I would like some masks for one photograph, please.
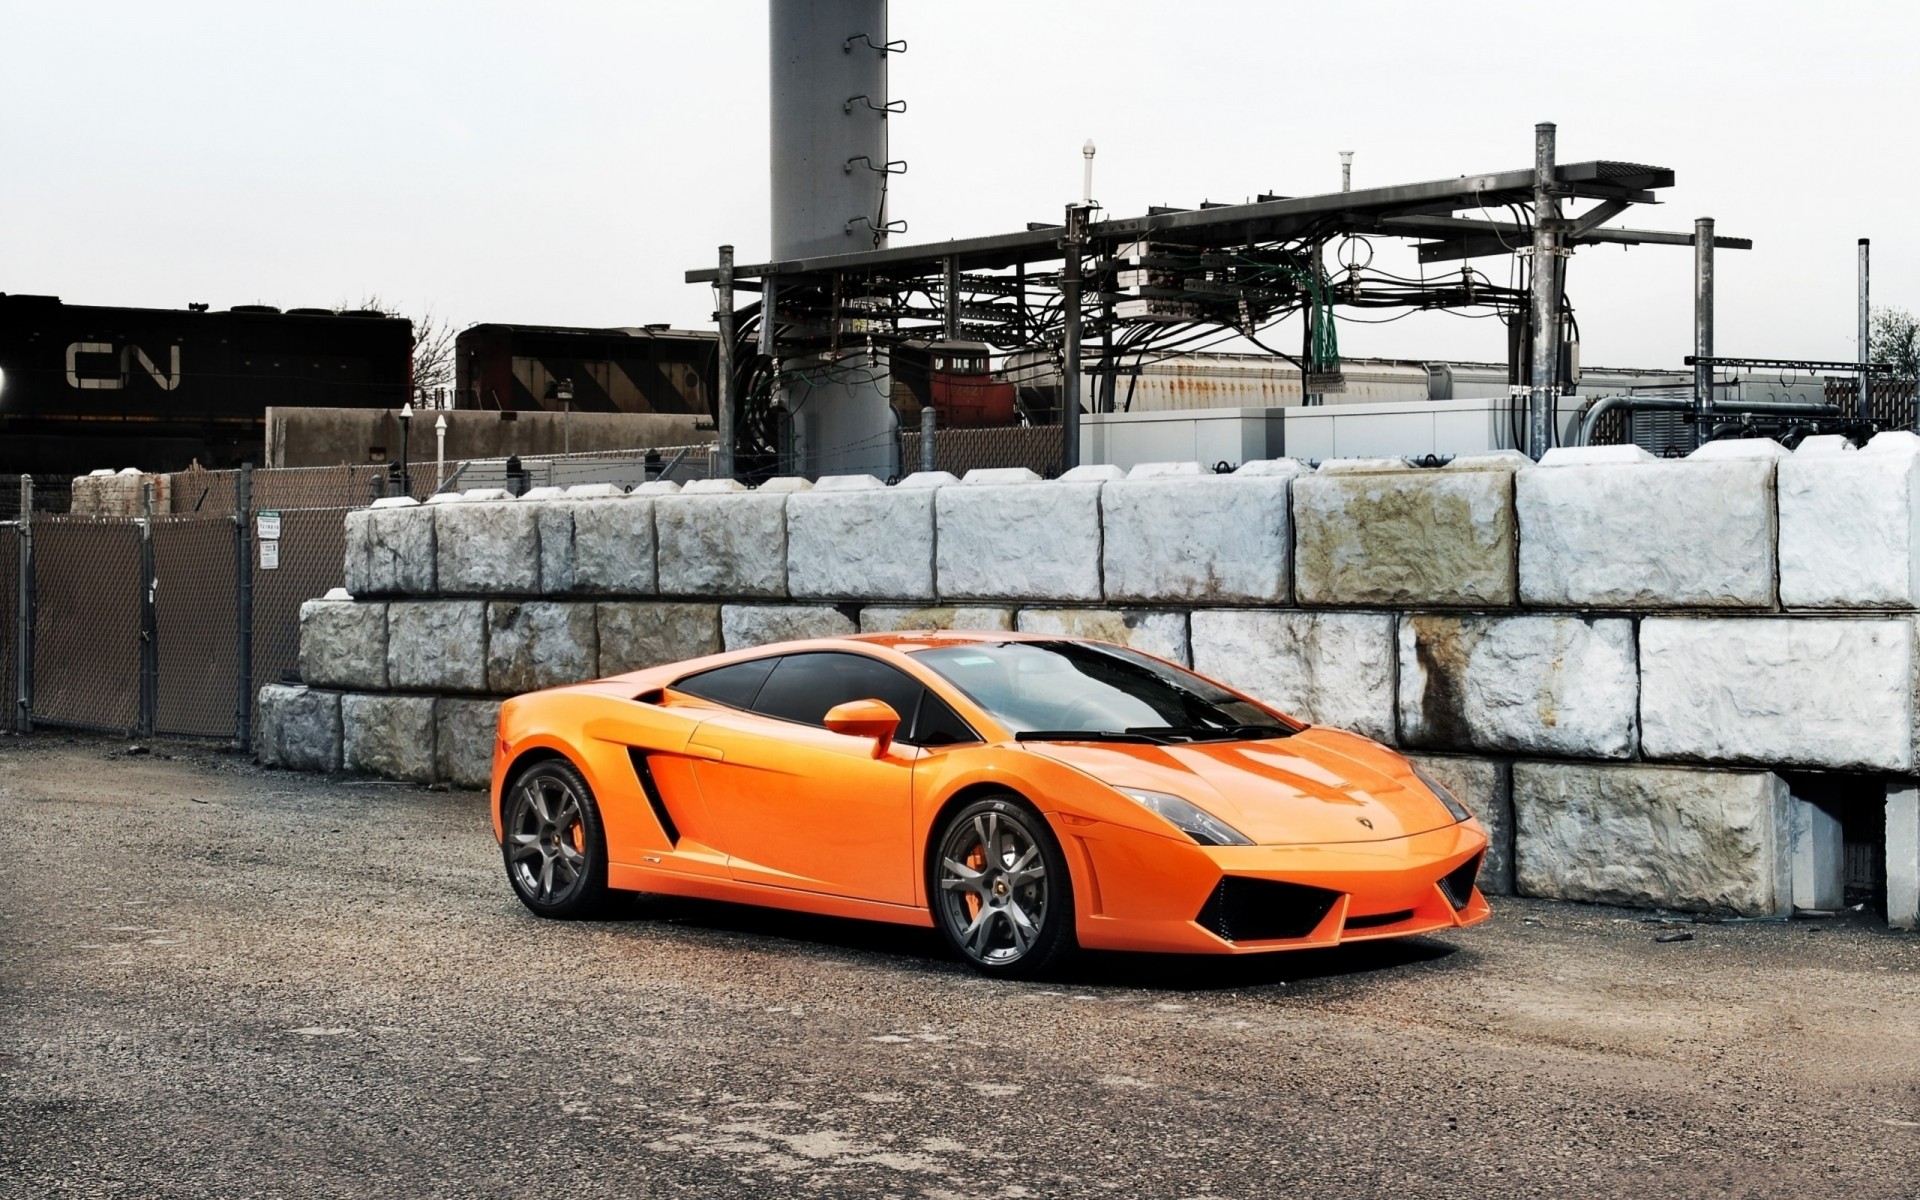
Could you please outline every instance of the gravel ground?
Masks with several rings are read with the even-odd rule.
[[[1920,940],[1858,922],[1691,925],[1692,940],[1662,945],[1642,913],[1509,900],[1479,929],[1385,946],[1237,961],[1098,956],[1050,984],[990,984],[950,959],[934,933],[653,898],[592,924],[541,923],[511,898],[478,795],[266,771],[213,750],[44,735],[0,739],[0,799],[19,822],[0,861],[0,1195],[175,1196],[1144,1196],[1779,1195],[1914,1196],[1920,1180]]]

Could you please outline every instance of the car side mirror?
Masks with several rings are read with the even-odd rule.
[[[892,744],[900,722],[899,714],[890,705],[875,699],[862,699],[836,705],[825,714],[824,723],[828,730],[842,735],[875,739],[874,758],[881,758]]]

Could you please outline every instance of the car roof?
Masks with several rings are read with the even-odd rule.
[[[851,635],[845,638],[820,640],[853,641],[897,649],[904,647],[921,647],[944,644],[963,644],[985,642],[1082,640],[1059,635],[987,630],[964,630],[922,629],[870,633]]]

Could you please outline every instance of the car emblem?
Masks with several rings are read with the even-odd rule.
[[[1369,818],[1363,817],[1359,817],[1355,819],[1363,826],[1370,830],[1374,828],[1373,822]]]

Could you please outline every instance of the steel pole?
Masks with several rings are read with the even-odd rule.
[[[153,536],[153,524],[155,509],[155,488],[150,476],[142,483],[142,515],[140,520],[141,610],[141,648],[138,729],[130,732],[145,737],[153,736],[157,723],[158,669],[157,622],[157,573]]]
[[[1062,244],[1064,255],[1061,288],[1064,322],[1061,402],[1062,410],[1062,470],[1066,471],[1080,464],[1081,373],[1081,257],[1082,229],[1088,211],[1081,205],[1068,205],[1066,209],[1066,231]]]
[[[235,741],[242,751],[251,750],[251,724],[253,657],[252,627],[253,623],[253,570],[252,463],[243,463],[236,476],[235,531],[237,687],[235,718]]]
[[[23,474],[20,478],[20,498],[16,628],[14,632],[16,657],[16,701],[15,728],[22,734],[32,732],[33,644],[33,583],[34,561],[32,539],[33,482],[31,475]]]
[[[716,430],[718,446],[717,476],[729,479],[736,475],[735,458],[734,335],[734,290],[733,283],[734,247],[722,244],[719,248],[719,276],[715,284],[716,310],[715,315],[719,330]]]
[[[959,302],[960,278],[959,260],[949,255],[944,261],[944,289],[943,336],[950,341],[960,339],[961,329]]]
[[[1694,310],[1695,318],[1695,354],[1697,360],[1712,357],[1714,341],[1714,219],[1705,217],[1696,219],[1694,238],[1695,252]],[[1696,447],[1706,441],[1709,435],[1714,407],[1713,372],[1710,364],[1696,360],[1694,388],[1697,413],[1694,441]]]
[[[1864,366],[1871,358],[1870,334],[1869,239],[1860,237],[1858,243],[1858,361],[1862,364],[1858,387],[1858,417],[1863,423],[1872,419],[1871,393],[1871,377]]]
[[[936,470],[937,424],[936,410],[929,404],[921,409],[920,417],[921,437],[919,470],[930,473]]]
[[[436,419],[436,492],[446,483],[445,471],[445,457],[446,439],[448,427],[444,413]]]
[[[1527,454],[1538,461],[1550,447],[1557,389],[1559,307],[1557,259],[1558,200],[1555,195],[1556,126],[1552,123],[1536,124],[1534,195],[1532,306],[1533,343]]]

